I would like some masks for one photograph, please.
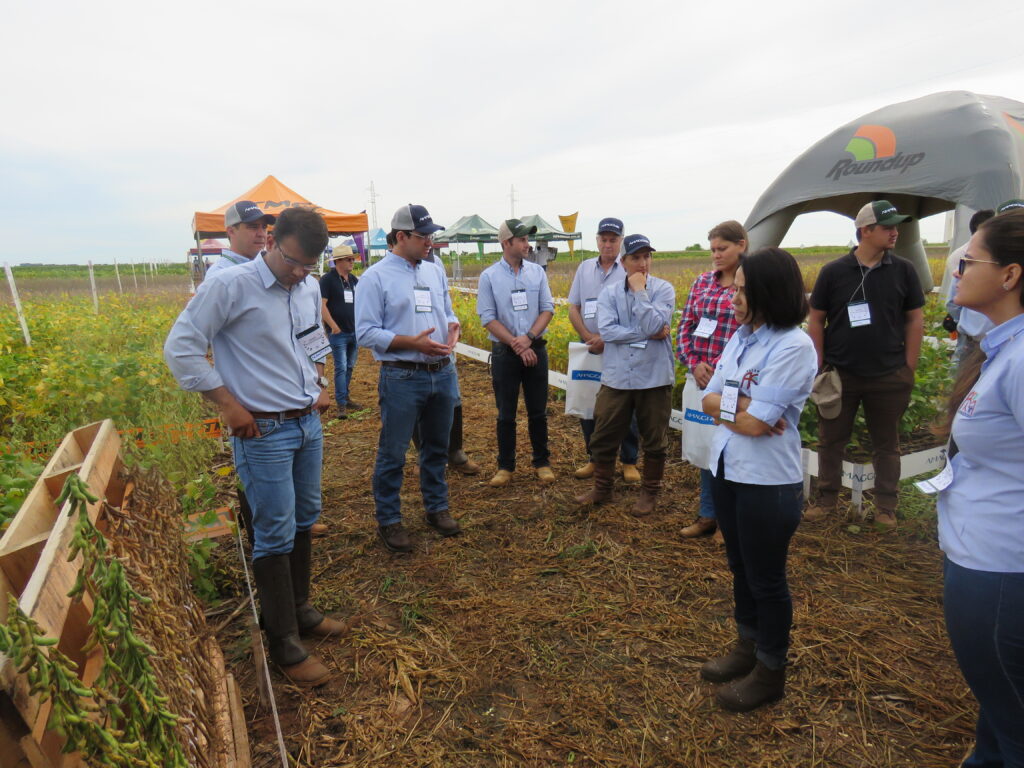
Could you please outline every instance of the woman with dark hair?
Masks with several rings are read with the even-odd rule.
[[[783,697],[786,663],[792,619],[792,602],[785,573],[789,542],[800,521],[803,502],[801,452],[798,424],[801,410],[810,393],[817,368],[817,356],[811,338],[798,327],[809,311],[799,265],[787,251],[766,247],[745,258],[735,275],[734,312],[740,327],[727,344],[703,398],[703,410],[715,418],[718,424],[710,454],[714,505],[733,577],[734,613],[739,639],[728,653],[705,663],[700,675],[711,682],[731,683],[717,690],[716,697],[722,708],[742,713]]]
[[[1024,767],[1024,509],[1024,277],[1024,210],[995,215],[979,227],[959,264],[955,303],[983,314],[996,326],[982,339],[980,349],[964,364],[950,403],[951,457],[946,468],[931,484],[941,489],[938,501],[939,544],[944,553],[944,606],[947,631],[963,674],[979,703],[975,750],[962,765],[971,768],[995,766]]]
[[[708,233],[714,269],[703,273],[694,281],[676,330],[676,358],[688,368],[687,379],[692,379],[701,391],[707,387],[726,344],[738,327],[732,306],[735,274],[747,249],[748,233],[738,221],[730,220],[715,226]],[[701,494],[697,521],[681,529],[682,536],[692,538],[714,533],[717,541],[722,542],[715,518],[715,512],[710,487],[712,474],[704,456],[688,455],[684,440],[684,458],[694,463],[700,468],[701,482]]]

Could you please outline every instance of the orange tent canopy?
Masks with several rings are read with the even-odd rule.
[[[310,208],[323,216],[331,235],[351,234],[368,231],[368,220],[365,213],[354,214],[344,213],[328,210],[316,205],[282,183],[272,175],[268,175],[265,179],[251,189],[212,212],[195,212],[192,223],[193,235],[197,238],[225,237],[224,214],[229,206],[241,200],[251,200],[266,213],[277,214],[289,207],[303,207]]]

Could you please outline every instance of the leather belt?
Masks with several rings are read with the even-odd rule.
[[[451,361],[449,357],[446,357],[434,363],[427,363],[407,361],[381,361],[381,366],[404,369],[430,371],[437,371],[442,369],[448,365]]]
[[[279,421],[300,418],[313,412],[313,405],[302,409],[295,409],[278,412],[260,412],[252,411],[251,414],[256,419],[266,419]]]

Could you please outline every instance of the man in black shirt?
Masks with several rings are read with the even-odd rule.
[[[358,410],[362,407],[349,398],[349,387],[357,357],[358,349],[355,333],[354,314],[354,294],[358,279],[351,274],[355,257],[352,248],[348,246],[339,246],[333,253],[333,270],[325,274],[319,281],[322,298],[322,318],[329,332],[328,340],[331,346],[334,363],[334,378],[335,396],[340,418],[345,419],[347,409]]]
[[[923,333],[924,293],[913,265],[892,253],[897,237],[897,225],[911,219],[886,200],[866,204],[856,216],[858,246],[821,269],[811,295],[808,330],[818,353],[819,370],[827,365],[837,370],[843,386],[840,412],[833,418],[819,417],[819,462],[818,503],[805,511],[805,519],[816,520],[836,509],[841,483],[842,462],[859,405],[863,402],[865,419],[873,447],[875,521],[883,526],[894,527],[900,469],[899,425],[910,399]]]

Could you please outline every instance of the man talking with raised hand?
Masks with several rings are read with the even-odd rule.
[[[267,247],[268,227],[275,223],[276,216],[264,213],[253,201],[239,201],[229,206],[225,213],[225,228],[230,247],[222,250],[221,256],[206,271],[207,278],[221,270],[248,263]]]

